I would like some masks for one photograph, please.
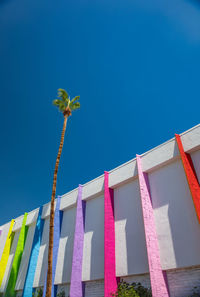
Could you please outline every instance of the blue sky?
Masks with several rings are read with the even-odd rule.
[[[106,170],[110,170],[134,157],[173,137],[174,133],[180,133],[200,123],[200,54],[200,1],[163,0],[95,0],[88,1],[78,0],[59,1],[47,0],[1,0],[0,5],[0,86],[1,101],[0,118],[1,135],[0,156],[1,167],[0,174],[0,225],[49,201],[51,194],[53,171],[61,133],[63,118],[52,104],[58,88],[65,88],[72,96],[81,95],[81,110],[74,113],[69,122],[58,177],[57,194],[62,194],[100,175]]]

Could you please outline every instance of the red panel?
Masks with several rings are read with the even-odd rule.
[[[192,160],[189,154],[184,152],[184,151],[180,136],[177,134],[175,134],[176,139],[178,146],[181,158],[185,172],[189,187],[193,200],[197,216],[199,222],[200,224],[200,188],[196,173],[193,165]]]

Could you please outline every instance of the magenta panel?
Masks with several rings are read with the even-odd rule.
[[[106,297],[110,297],[112,293],[116,291],[117,287],[117,283],[115,263],[115,233],[114,210],[114,199],[113,190],[109,188],[109,173],[105,171],[104,178],[104,232],[104,296]]]

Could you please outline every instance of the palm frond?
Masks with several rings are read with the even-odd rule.
[[[69,106],[72,111],[77,109],[80,108],[80,103],[78,102],[73,103],[71,105],[71,102]]]
[[[61,102],[59,105],[59,110],[62,112],[64,112],[66,108],[66,104],[65,106],[64,102]]]
[[[62,101],[58,99],[54,99],[56,100],[53,100],[53,105],[58,106],[59,106],[59,105]]]
[[[60,97],[64,99],[65,100],[69,97],[68,92],[67,94],[66,90],[59,88],[58,91],[58,97]]]
[[[63,99],[63,102],[67,105],[65,106],[69,106],[70,102],[70,99],[68,97],[67,99]]]
[[[75,96],[70,102],[70,98],[67,92],[63,89],[59,88],[58,91],[58,95],[59,99],[57,99],[53,100],[53,105],[57,106],[60,112],[61,111],[65,116],[67,109],[69,113],[68,117],[70,114],[71,116],[71,111],[73,111],[79,108],[80,108],[80,104],[81,103],[77,102],[80,98],[80,96]]]
[[[71,103],[76,103],[74,102],[80,99],[80,96],[75,96],[71,101]]]

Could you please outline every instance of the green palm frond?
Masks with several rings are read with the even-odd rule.
[[[58,106],[59,106],[59,105],[62,101],[58,99],[54,99],[56,100],[53,100],[53,105]]]
[[[67,92],[66,91],[66,90],[59,88],[58,91],[58,97],[60,97],[65,100],[69,98],[69,96]]]
[[[80,108],[80,104],[81,103],[77,102],[80,98],[80,96],[75,96],[70,102],[70,98],[67,92],[63,89],[58,89],[58,95],[59,99],[57,99],[53,100],[53,105],[57,106],[60,112],[64,113],[68,107],[72,110],[71,111],[75,110],[79,108]]]
[[[69,106],[72,111],[80,108],[80,103],[79,102],[75,102],[75,103],[69,105]]]
[[[67,99],[63,99],[63,101],[66,105],[66,107],[69,106],[70,102],[70,99],[68,97]]]
[[[62,112],[64,112],[66,108],[66,106],[64,102],[61,102],[59,105],[59,110]]]
[[[76,96],[71,100],[71,104],[76,102],[74,101],[78,101],[80,98],[80,96]]]

